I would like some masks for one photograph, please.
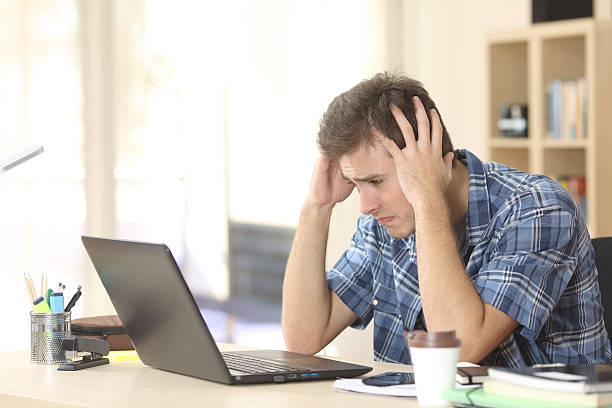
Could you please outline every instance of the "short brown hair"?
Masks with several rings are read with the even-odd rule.
[[[404,138],[389,108],[391,102],[400,108],[410,123],[418,140],[418,131],[414,108],[411,98],[416,95],[420,98],[431,120],[429,109],[437,109],[433,101],[420,82],[401,75],[384,72],[362,82],[336,97],[331,103],[321,119],[318,140],[319,149],[323,154],[332,159],[337,159],[364,143],[372,144],[374,139],[371,129],[376,129],[394,141],[401,150],[405,147]],[[438,111],[443,130],[442,151],[442,156],[453,150],[452,142]]]

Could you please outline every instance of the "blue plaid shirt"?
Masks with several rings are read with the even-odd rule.
[[[457,150],[457,157],[468,167],[470,182],[464,242],[460,251],[465,262],[466,272],[482,300],[516,320],[519,326],[482,361],[482,365],[519,366],[548,363],[580,364],[610,361],[610,344],[604,323],[593,250],[582,212],[565,189],[549,178],[539,175],[530,175],[497,163],[483,162],[466,150]],[[350,246],[327,275],[328,285],[359,318],[351,326],[362,330],[374,318],[374,360],[411,364],[410,354],[403,335],[404,326],[412,330],[424,326],[417,270],[417,257],[414,235],[404,239],[392,239],[371,215],[361,215]]]

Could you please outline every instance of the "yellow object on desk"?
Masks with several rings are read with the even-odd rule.
[[[114,351],[110,351],[107,357],[108,357],[110,361],[118,362],[127,361],[140,361],[138,354],[135,350],[118,350]]]
[[[51,313],[49,306],[43,297],[40,297],[34,301],[33,304],[33,308],[35,312],[40,313]]]

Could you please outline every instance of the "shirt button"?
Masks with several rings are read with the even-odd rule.
[[[376,299],[374,299],[372,303],[373,303],[374,306],[377,306],[378,304],[378,300]]]

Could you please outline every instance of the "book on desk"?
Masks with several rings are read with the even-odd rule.
[[[555,391],[583,393],[591,393],[612,392],[612,365],[608,364],[593,364],[591,365],[543,366],[537,367],[509,368],[491,368],[488,373],[490,378],[517,385],[540,389]]]
[[[497,367],[488,369],[488,379],[485,378],[483,387],[477,390],[464,390],[456,389],[445,392],[444,397],[455,403],[474,405],[493,408],[536,407],[544,408],[549,407],[562,408],[585,407],[599,407],[612,406],[612,365],[604,364],[592,364],[594,365],[548,366],[513,368],[505,368]]]
[[[588,394],[584,393],[572,392],[554,391],[518,385],[496,380],[489,380],[484,383],[483,390],[486,394],[510,397],[523,396],[531,400],[570,404],[592,407],[598,407],[612,405],[612,392],[600,393],[592,393]]]

